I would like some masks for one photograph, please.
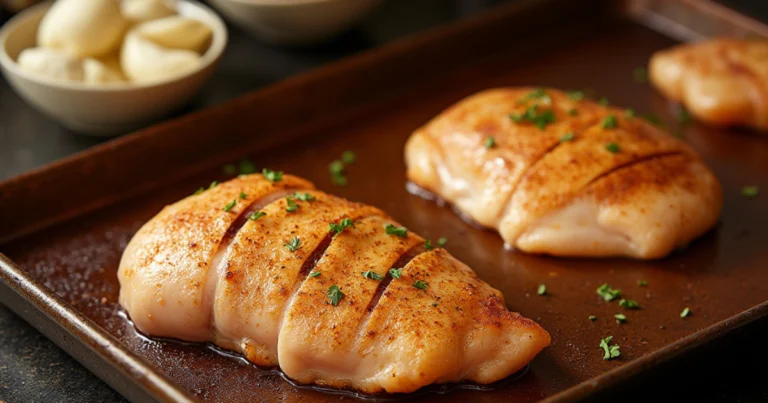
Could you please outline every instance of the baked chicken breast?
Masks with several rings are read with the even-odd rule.
[[[685,44],[657,52],[651,58],[649,66],[649,78],[653,85],[665,96],[684,105],[695,117],[710,124],[724,126],[747,126],[762,131],[768,131],[768,41],[748,40],[722,38],[691,44]]]
[[[564,256],[627,256],[646,259],[663,257],[677,247],[685,245],[714,225],[721,210],[722,194],[719,182],[690,147],[628,111],[583,99],[583,94],[540,88],[500,88],[478,93],[457,103],[414,132],[405,146],[407,174],[412,190],[429,192],[454,205],[461,213],[480,225],[498,230],[507,245],[526,252]]]
[[[488,384],[519,371],[550,343],[550,336],[538,324],[506,309],[502,295],[444,249],[427,247],[424,239],[402,227],[377,208],[344,200],[316,190],[312,184],[295,176],[270,174],[268,179],[259,174],[239,177],[166,207],[139,230],[125,250],[119,266],[120,302],[138,329],[150,335],[199,342],[209,341],[240,353],[259,366],[280,366],[287,376],[301,383],[353,389],[365,392],[412,392],[428,384],[467,381]]]

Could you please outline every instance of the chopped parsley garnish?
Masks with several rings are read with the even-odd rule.
[[[293,198],[289,196],[289,197],[286,198],[287,202],[286,212],[295,212],[299,207],[298,205]]]
[[[617,313],[619,314],[615,314],[614,317],[619,324],[624,323],[628,320],[627,319],[625,315],[621,313]]]
[[[620,152],[620,147],[617,143],[613,142],[612,142],[605,145],[605,149],[610,152],[615,154],[616,153]]]
[[[223,166],[222,171],[225,175],[230,175],[228,176],[235,175],[237,172],[237,167],[233,164],[227,164]]]
[[[602,297],[606,301],[611,301],[617,298],[621,295],[621,290],[611,288],[607,283],[602,285],[596,289],[596,293]]]
[[[575,101],[579,101],[583,99],[584,99],[585,95],[583,91],[575,90],[577,91],[571,91],[567,92],[567,94],[568,98]]]
[[[239,195],[240,199],[246,199],[247,197],[247,195],[243,192],[242,191]]]
[[[552,110],[546,110],[542,112],[538,112],[538,105],[533,105],[528,107],[525,112],[521,114],[511,113],[509,116],[511,120],[517,123],[524,122],[529,122],[535,124],[535,126],[542,130],[549,124],[553,123],[556,119]]]
[[[292,252],[293,252],[297,251],[300,247],[301,246],[301,242],[300,238],[296,237],[292,237],[289,241],[289,242],[284,244],[285,247]]]
[[[362,276],[369,279],[376,280],[378,281],[383,279],[383,277],[379,274],[373,271],[369,270],[368,271],[362,272]]]
[[[603,360],[609,360],[620,356],[620,346],[616,345],[610,345],[611,339],[612,341],[613,336],[609,336],[601,340],[599,347],[604,350]]]
[[[315,197],[308,193],[304,193],[296,192],[294,195],[295,198],[302,201],[309,202],[315,201],[316,199]]]
[[[633,72],[633,78],[635,82],[640,83],[644,83],[648,82],[648,73],[646,68],[644,67],[637,67]]]
[[[625,116],[629,118],[635,117],[636,115],[636,113],[634,109],[627,109],[625,112]]]
[[[428,286],[428,285],[425,281],[421,280],[418,280],[413,283],[413,287],[417,288],[418,289],[425,290]]]
[[[446,239],[448,238],[442,237],[440,238],[439,238],[437,242],[438,246],[443,247],[447,244],[448,240]]]
[[[332,176],[332,181],[335,185],[340,186],[345,186],[348,184],[348,180],[346,176]]]
[[[644,280],[638,280],[637,284],[638,284],[639,287],[646,287],[648,286],[648,282]]]
[[[347,182],[346,171],[345,165],[343,161],[339,159],[332,161],[329,165],[329,170],[333,183],[339,186],[346,186]]]
[[[601,126],[604,129],[613,129],[617,127],[618,127],[618,121],[615,115],[611,114],[602,119]]]
[[[568,113],[570,116],[574,116],[578,115],[578,111],[574,108],[571,108],[568,112]]]
[[[219,185],[217,181],[213,181],[213,183],[212,181],[208,188],[209,190],[214,188]]]
[[[593,315],[590,315],[588,318],[589,320],[593,322],[597,320],[597,317]]]
[[[267,215],[266,213],[262,211],[257,211],[259,212],[255,212],[249,216],[249,219],[254,221],[257,220],[262,217]]]
[[[689,124],[691,121],[691,117],[689,113],[684,109],[679,109],[677,113],[677,119],[680,124],[684,126]]]
[[[342,153],[341,157],[341,161],[345,164],[349,165],[355,163],[357,157],[355,152],[348,150]]]
[[[313,272],[309,273],[309,277],[317,277],[321,275],[321,272],[319,271],[311,271]]]
[[[541,284],[538,286],[537,293],[538,295],[542,296],[547,294],[547,289],[545,284]]]
[[[338,285],[334,284],[329,287],[326,295],[328,299],[330,304],[337,307],[340,301],[344,296],[344,294],[341,290]]]
[[[385,227],[386,234],[390,235],[394,235],[403,238],[407,236],[407,229],[404,227],[397,227],[392,224],[387,224]]]
[[[257,172],[257,168],[253,162],[247,159],[241,159],[238,165],[239,175],[243,175],[252,174]]]
[[[683,318],[688,317],[690,314],[690,310],[687,306],[680,314],[680,317]]]
[[[741,190],[741,195],[746,198],[751,198],[749,199],[755,198],[760,195],[759,194],[759,190],[760,190],[758,186],[753,185],[751,186],[744,186]]]
[[[195,191],[193,195],[198,195],[204,192],[206,190],[202,187],[199,188]]]
[[[282,180],[283,176],[283,172],[281,171],[276,171],[265,168],[262,171],[263,176],[268,180],[272,182],[278,182]]]
[[[639,305],[637,301],[633,300],[621,299],[619,302],[619,306],[623,307],[627,309],[638,309]]]
[[[335,233],[334,234],[334,236],[342,232],[347,228],[350,227],[354,227],[354,224],[352,219],[348,218],[343,218],[338,224],[336,223],[330,223],[329,228],[329,232]]]
[[[604,106],[608,106],[609,104],[609,102],[607,98],[605,97],[601,97],[598,102],[600,105]]]
[[[396,279],[400,279],[403,268],[392,268],[388,271],[391,276]]]
[[[227,203],[223,209],[223,211],[228,212],[230,212],[237,202],[237,200],[235,199],[228,203]]]
[[[572,141],[574,138],[574,134],[573,132],[568,132],[570,133],[563,134],[560,138],[560,143]]]
[[[486,139],[484,142],[484,147],[487,149],[491,149],[495,147],[496,146],[496,142],[494,137],[490,136],[486,138]]]
[[[551,99],[549,95],[545,91],[543,88],[538,88],[533,91],[529,93],[524,97],[517,101],[520,105],[530,100],[535,99],[540,99],[546,104],[551,103]]]
[[[428,251],[431,250],[435,249],[434,248],[430,239],[427,239],[424,244],[424,249]]]

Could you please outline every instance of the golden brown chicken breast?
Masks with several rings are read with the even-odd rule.
[[[685,44],[655,53],[651,58],[649,66],[649,78],[653,85],[665,96],[684,105],[695,117],[710,124],[726,126],[747,126],[763,131],[768,130],[768,41],[729,39],[722,38],[691,44]]]
[[[550,343],[550,336],[538,324],[506,309],[502,294],[477,278],[474,272],[443,249],[425,246],[425,240],[400,225],[378,209],[325,194],[303,179],[271,173],[266,177],[259,175],[242,176],[166,207],[138,231],[125,250],[119,268],[120,302],[140,330],[150,335],[193,341],[209,341],[243,354],[256,365],[280,366],[286,375],[299,382],[355,389],[366,392],[410,392],[433,383],[468,381],[487,384],[519,371]]]
[[[465,215],[481,225],[498,230],[507,245],[526,252],[566,256],[627,256],[646,259],[663,257],[675,248],[686,244],[712,227],[718,218],[722,202],[721,188],[716,178],[688,146],[626,110],[605,106],[583,99],[583,94],[540,88],[503,88],[481,92],[459,102],[413,133],[405,148],[408,178],[414,191],[425,190],[451,203]]]

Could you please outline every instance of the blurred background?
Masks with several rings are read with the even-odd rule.
[[[267,18],[255,24],[243,20],[251,11],[232,6],[243,1],[223,0],[205,1],[217,15],[223,14],[227,29],[226,48],[220,55],[211,55],[212,68],[209,77],[201,78],[199,90],[191,94],[170,116],[176,116],[217,104],[291,76],[387,43],[399,38],[467,17],[506,1],[502,0],[368,0],[327,1],[342,4],[327,13],[337,15],[331,26],[314,26],[317,14],[298,10],[298,14],[277,16],[275,20],[290,21],[306,29],[305,36],[282,35]],[[649,400],[663,393],[665,400],[768,401],[768,372],[763,365],[768,355],[761,346],[768,333],[768,321],[762,320],[667,365],[650,375],[641,377],[617,390],[608,391],[600,399]],[[0,401],[15,402],[123,401],[122,397],[4,307],[0,306]],[[11,88],[7,74],[0,82],[0,181],[109,140],[111,136],[87,134],[40,111]],[[721,3],[759,20],[768,21],[768,0],[722,0]],[[9,20],[37,2],[33,0],[0,0],[0,31]],[[42,91],[58,91],[56,83],[52,89]],[[213,28],[212,42],[218,33]],[[139,122],[137,128],[149,122]],[[119,130],[109,135],[120,135]]]

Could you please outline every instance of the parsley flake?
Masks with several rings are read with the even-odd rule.
[[[282,180],[283,178],[283,172],[281,171],[276,171],[265,168],[262,171],[263,176],[268,180],[272,182],[278,182]]]
[[[547,94],[543,88],[539,87],[529,93],[524,97],[517,101],[520,105],[530,100],[536,99],[540,99],[543,103],[547,104],[551,103],[551,97]]]
[[[354,229],[354,223],[352,219],[348,218],[343,218],[338,224],[336,223],[330,223],[329,228],[329,232],[335,233],[334,234],[334,236],[337,235],[345,230],[345,229],[349,227],[353,227]]]
[[[206,190],[202,187],[199,188],[195,191],[193,195],[198,195],[204,192]]]
[[[233,200],[224,206],[223,211],[228,212],[230,212],[235,205],[236,205],[237,201],[236,199]]]
[[[267,215],[266,213],[262,211],[257,211],[259,212],[255,212],[249,216],[249,219],[253,221],[257,220],[262,217]]]
[[[424,249],[428,251],[431,250],[435,249],[434,248],[430,239],[427,239],[424,244]]]
[[[292,252],[293,252],[297,251],[300,247],[301,246],[301,242],[300,238],[296,237],[292,237],[289,241],[289,242],[284,244],[285,247]]]
[[[605,145],[605,149],[610,152],[615,154],[616,153],[620,152],[620,147],[617,143],[613,142],[612,142]]]
[[[617,298],[622,294],[620,290],[612,288],[606,283],[596,289],[596,293],[600,296],[606,301],[610,302]]]
[[[289,197],[286,198],[287,202],[286,212],[293,212],[297,211],[299,207],[298,205],[293,198],[289,196]]]
[[[349,165],[355,163],[357,157],[355,152],[348,150],[342,153],[341,157],[341,161],[345,164]]]
[[[488,136],[484,142],[484,146],[486,149],[490,149],[495,148],[496,144],[495,138],[492,136]]]
[[[309,273],[309,277],[317,277],[321,275],[321,272],[319,271],[311,271],[313,272]]]
[[[416,289],[427,290],[425,289],[429,286],[428,285],[425,281],[421,280],[418,280],[413,283],[413,287],[418,288]]]
[[[638,280],[637,284],[638,284],[639,287],[646,287],[648,286],[648,282],[644,280]]]
[[[618,125],[618,121],[615,115],[611,114],[602,119],[601,126],[604,129],[614,129],[619,126]]]
[[[566,133],[561,136],[559,141],[562,143],[571,141],[573,140],[575,135],[574,134],[573,132],[568,132],[570,133]]]
[[[328,167],[330,172],[333,183],[339,186],[346,186],[347,182],[345,163],[342,160],[338,159],[331,162]]]
[[[447,238],[443,237],[442,237],[438,239],[437,243],[439,247],[445,247],[448,241]]]
[[[543,296],[547,294],[547,289],[545,284],[541,284],[538,286],[537,293],[538,295]]]
[[[584,99],[585,95],[583,91],[577,90],[575,91],[571,91],[567,92],[567,94],[568,98],[575,101],[579,101],[583,99]]]
[[[252,174],[257,172],[257,168],[253,162],[247,159],[241,159],[239,162],[238,167],[239,175],[243,175]]]
[[[407,236],[407,229],[404,227],[397,227],[392,224],[387,224],[385,227],[386,234],[390,235],[394,235],[399,237],[404,238]]]
[[[760,190],[758,186],[753,185],[751,186],[744,186],[741,190],[741,195],[746,198],[752,199],[758,197],[759,195],[759,190]]]
[[[601,340],[599,347],[604,350],[603,360],[609,360],[620,356],[620,346],[616,345],[610,345],[611,339],[612,341],[613,336],[609,336]]]
[[[330,304],[337,307],[340,301],[344,296],[344,294],[341,290],[338,285],[334,284],[329,287],[326,295],[328,299]]]
[[[383,277],[379,274],[373,271],[369,270],[368,271],[362,272],[362,276],[366,278],[378,281],[383,279]]]
[[[634,109],[627,109],[625,112],[625,116],[629,118],[635,117],[636,115],[636,113]]]
[[[555,120],[555,116],[552,110],[547,110],[543,112],[538,112],[538,105],[529,106],[524,113],[520,114],[513,113],[509,114],[511,120],[516,123],[527,122],[535,124],[536,127],[542,130],[549,124],[553,123]]]
[[[576,116],[578,115],[578,111],[574,108],[571,108],[568,112],[569,115],[572,116]]]
[[[588,318],[589,320],[593,322],[597,320],[597,317],[593,315],[590,315]]]
[[[388,271],[391,276],[396,279],[400,279],[401,277],[402,272],[403,268],[392,268]]]
[[[212,181],[208,188],[209,190],[214,188],[218,186],[218,182],[217,181],[213,181],[213,183]]]
[[[680,317],[683,318],[688,317],[690,314],[690,310],[687,306],[680,314]]]
[[[605,97],[601,97],[598,102],[600,105],[604,106],[608,106],[609,104],[609,102],[607,98]]]
[[[247,195],[243,192],[242,191],[239,195],[239,198],[242,199],[246,199],[247,197]]]
[[[619,306],[623,307],[627,309],[639,309],[639,305],[637,301],[633,300],[630,300],[622,299],[619,302]]]
[[[294,195],[295,198],[302,201],[309,202],[315,201],[316,199],[315,197],[308,193],[304,193],[296,192]]]
[[[615,314],[614,317],[619,324],[624,323],[626,323],[627,319],[625,315],[621,313],[617,313],[619,314]]]

